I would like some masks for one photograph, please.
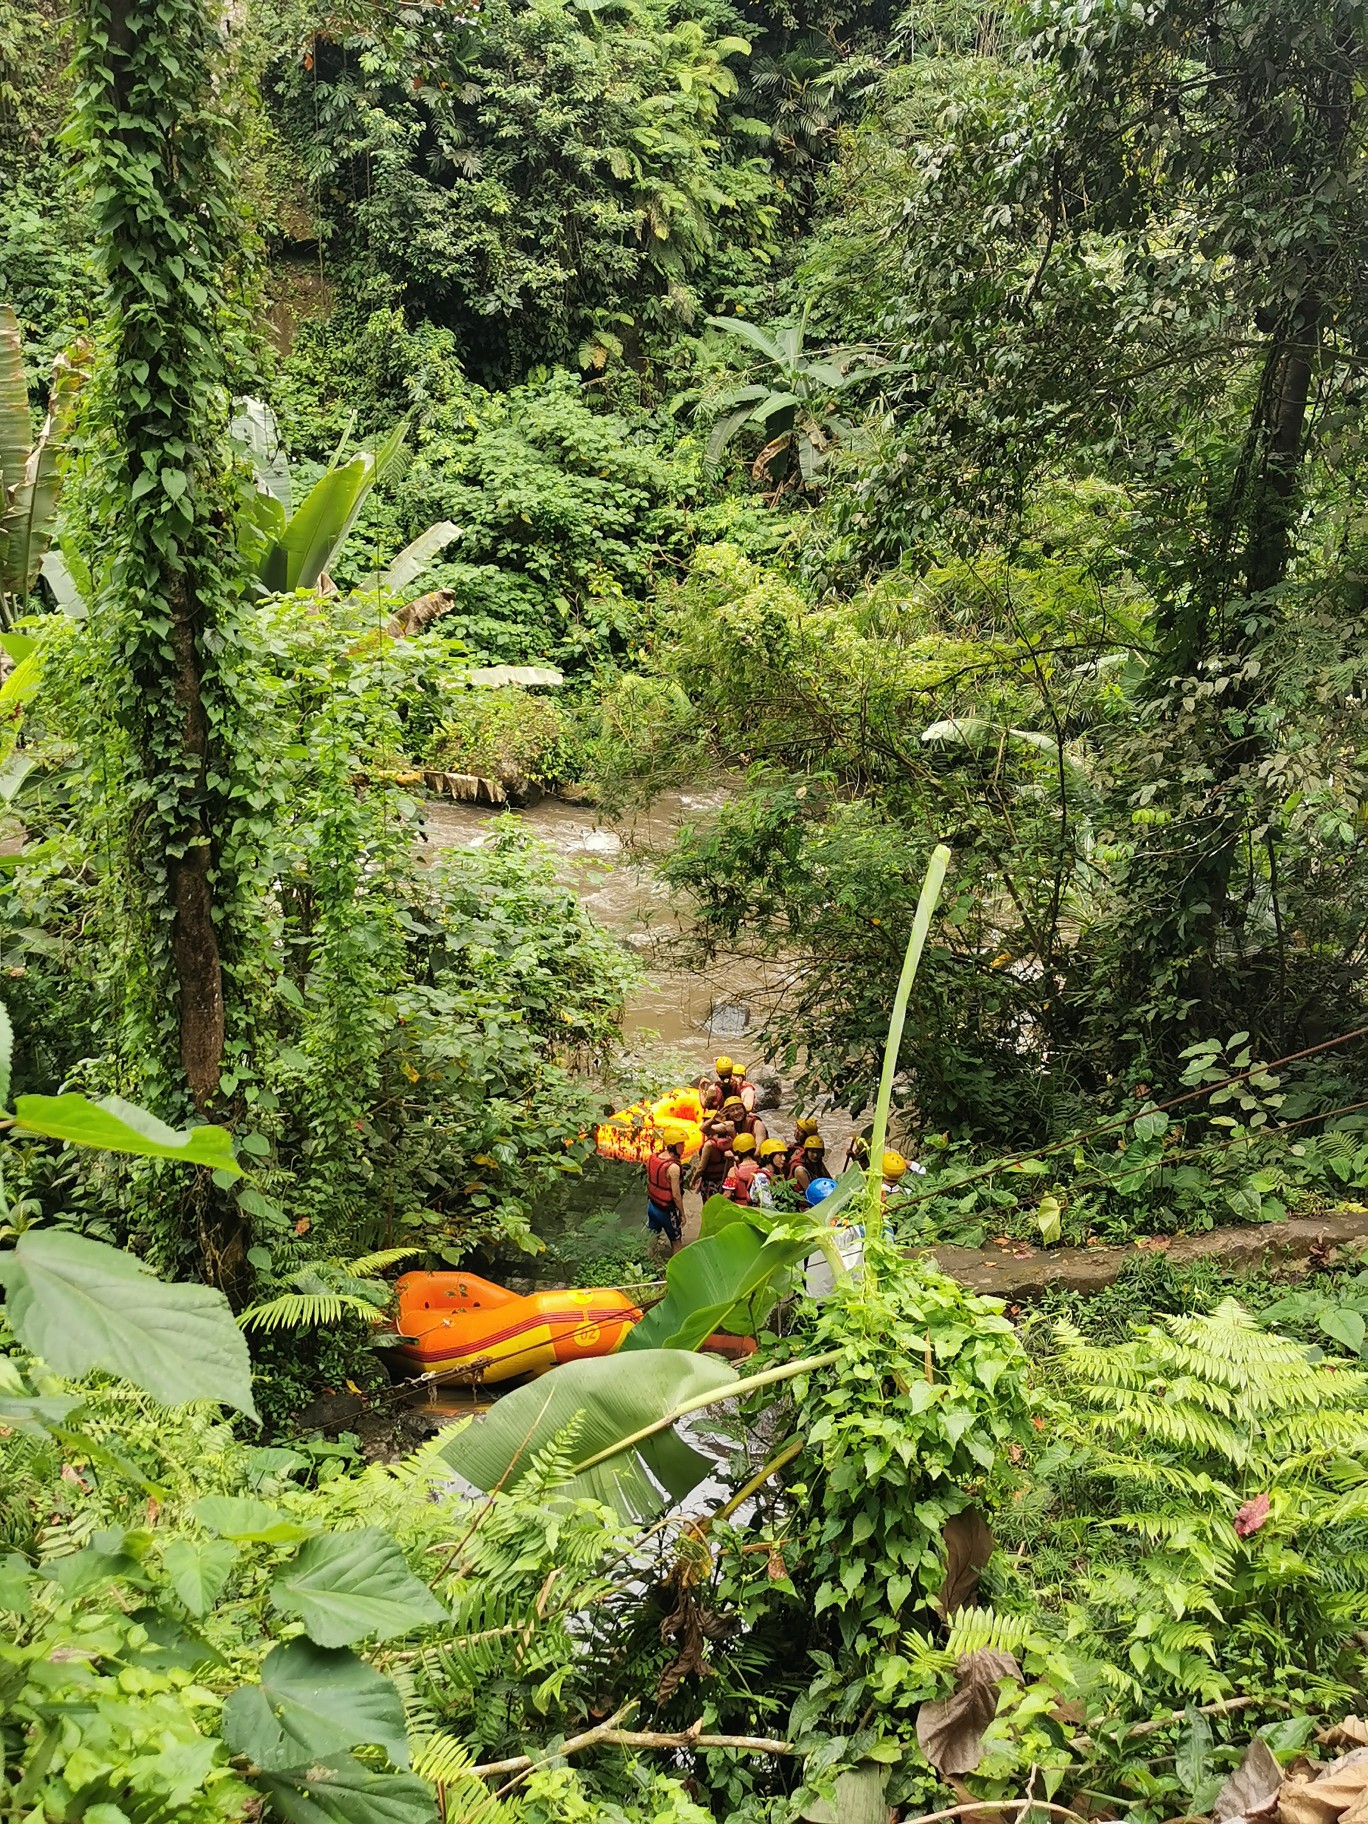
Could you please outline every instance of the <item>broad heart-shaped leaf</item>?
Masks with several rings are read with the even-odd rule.
[[[724,1327],[731,1312],[741,1309],[748,1318],[747,1303],[758,1298],[763,1304],[767,1289],[779,1274],[806,1258],[815,1245],[809,1234],[782,1240],[762,1235],[749,1222],[733,1222],[675,1254],[666,1268],[667,1294],[627,1335],[621,1352],[656,1349],[697,1349],[710,1334]]]
[[[257,1782],[269,1800],[274,1811],[289,1824],[435,1824],[438,1816],[432,1788],[411,1774],[372,1773],[351,1756],[341,1756],[290,1774],[261,1773]]]
[[[270,1596],[278,1610],[301,1618],[310,1637],[322,1647],[346,1646],[368,1637],[385,1640],[423,1625],[446,1620],[446,1610],[409,1568],[397,1543],[380,1528],[370,1527],[354,1531],[312,1537],[271,1585]]]
[[[162,1282],[132,1256],[106,1244],[60,1230],[25,1230],[12,1251],[0,1254],[0,1280],[7,1292],[6,1318],[23,1346],[61,1374],[76,1379],[98,1369],[132,1382],[170,1406],[201,1398],[229,1405],[255,1418],[247,1344],[222,1293],[204,1286]]]
[[[1320,1327],[1327,1336],[1342,1344],[1354,1354],[1362,1352],[1368,1328],[1362,1315],[1352,1307],[1328,1305],[1321,1310],[1318,1320]]]
[[[24,1096],[17,1098],[15,1113],[19,1131],[106,1151],[175,1160],[238,1176],[243,1172],[235,1159],[230,1134],[220,1126],[206,1125],[184,1130],[173,1129],[143,1109],[112,1095],[95,1102],[75,1092],[54,1097]]]
[[[272,1649],[261,1668],[261,1684],[241,1687],[226,1699],[222,1713],[222,1733],[232,1753],[247,1755],[260,1768],[271,1773],[306,1767],[330,1755],[368,1745],[381,1746],[395,1766],[408,1768],[409,1759],[403,1702],[394,1683],[347,1649],[325,1650],[303,1638]]]
[[[607,1458],[571,1475],[562,1486],[567,1494],[602,1501],[624,1516],[638,1518],[659,1512],[664,1504],[658,1488],[664,1487],[672,1501],[682,1499],[714,1467],[708,1459],[667,1429],[641,1440],[640,1432],[677,1414],[682,1403],[712,1394],[721,1399],[737,1382],[732,1369],[718,1360],[678,1350],[651,1350],[572,1362],[500,1399],[488,1413],[457,1430],[440,1454],[471,1484],[486,1491],[512,1486],[539,1452],[573,1425],[573,1457],[578,1466],[607,1451]]]
[[[196,1501],[191,1509],[196,1520],[208,1530],[226,1539],[278,1544],[295,1542],[314,1535],[318,1528],[298,1524],[270,1505],[254,1498],[230,1496],[205,1496]]]
[[[190,1613],[198,1618],[207,1613],[217,1599],[238,1557],[234,1544],[220,1540],[199,1543],[185,1538],[176,1538],[169,1541],[162,1551],[162,1560],[173,1589]]]

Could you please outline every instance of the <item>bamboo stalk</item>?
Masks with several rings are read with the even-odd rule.
[[[870,1233],[878,1237],[883,1231],[882,1157],[885,1146],[892,1090],[911,992],[931,922],[951,857],[950,848],[938,843],[931,856],[923,882],[891,1014],[871,1141],[868,1173],[869,1209],[867,1224]]]

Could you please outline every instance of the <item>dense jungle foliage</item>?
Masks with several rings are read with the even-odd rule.
[[[0,1824],[454,1824],[883,1824],[886,1819],[1363,1824],[1368,1736],[1368,1269],[1318,1244],[1302,1280],[1169,1265],[1164,1238],[1368,1204],[1368,757],[1366,9],[1355,0],[912,0],[237,0],[0,0]],[[512,816],[452,847],[430,792],[453,774],[512,804],[561,788],[625,831],[664,790],[710,788],[662,846],[629,837],[688,926],[680,963],[754,1003],[746,1054],[777,1063],[801,1107],[874,1123],[874,1172],[847,1171],[820,1214],[710,1202],[668,1272],[600,1206],[619,1194],[591,1139],[603,1108],[664,1088],[621,1040],[642,969]],[[650,1308],[617,1354],[568,1363],[435,1434],[388,1382],[380,1324],[403,1268],[510,1272],[532,1255],[577,1287],[623,1279]],[[1121,1242],[1146,1241],[1107,1292],[1020,1309],[968,1292],[916,1247]],[[922,1169],[884,1202],[877,1163],[885,1131]],[[863,1271],[847,1273],[827,1221],[864,1227]],[[703,1349],[718,1329],[755,1339],[739,1367]]]

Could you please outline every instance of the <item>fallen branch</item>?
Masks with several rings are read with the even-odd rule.
[[[1119,1731],[1120,1735],[1128,1737],[1149,1735],[1182,1722],[1191,1714],[1206,1716],[1224,1715],[1257,1705],[1291,1710],[1293,1706],[1283,1701],[1249,1695],[1244,1695],[1214,1702],[1197,1708],[1174,1711],[1157,1718],[1126,1726]],[[1071,1738],[1068,1745],[1073,1749],[1080,1750],[1095,1746],[1095,1736],[1084,1733]]]
[[[472,1777],[523,1773],[598,1745],[650,1749],[730,1749],[735,1751],[788,1755],[798,1752],[791,1742],[783,1739],[704,1733],[702,1719],[684,1730],[673,1732],[627,1730],[617,1726],[635,1704],[630,1702],[604,1722],[566,1741],[540,1760],[526,1754],[497,1762],[478,1764],[469,1770]]]
[[[905,1820],[905,1824],[942,1824],[943,1820],[957,1819],[974,1813],[989,1812],[1020,1811],[1024,1801],[1018,1797],[1008,1800],[977,1800],[911,1819]],[[1024,1802],[1028,1810],[1045,1812],[1055,1816],[1076,1820],[1076,1824],[1097,1824],[1097,1820],[1090,1820],[1069,1808],[1041,1800],[1029,1800]]]

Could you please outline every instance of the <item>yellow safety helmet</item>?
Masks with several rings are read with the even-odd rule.
[[[762,1160],[783,1154],[786,1150],[783,1141],[776,1139],[768,1139],[759,1147],[759,1156]]]
[[[884,1151],[881,1164],[882,1176],[886,1179],[897,1179],[905,1175],[908,1169],[908,1163],[901,1153],[893,1150]]]
[[[723,1077],[733,1075],[735,1066],[731,1057],[722,1056],[715,1059],[715,1069],[718,1076]]]
[[[755,1149],[756,1143],[753,1135],[746,1132],[738,1134],[732,1144],[734,1154],[745,1154]]]
[[[658,1132],[663,1143],[667,1148],[685,1145],[689,1137],[687,1129],[676,1123],[666,1123],[659,1128]]]
[[[816,1153],[825,1151],[825,1144],[819,1133],[813,1132],[804,1137],[803,1147],[804,1153]]]
[[[723,1104],[723,1113],[733,1109],[739,1110],[744,1115],[746,1111],[745,1104],[742,1098],[738,1096],[727,1097]]]
[[[804,1137],[815,1135],[818,1131],[818,1121],[811,1117],[798,1117],[795,1123],[795,1132]]]

